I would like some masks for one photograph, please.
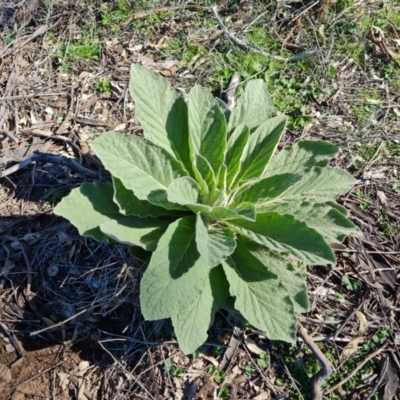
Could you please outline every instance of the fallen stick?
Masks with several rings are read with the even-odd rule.
[[[312,391],[313,395],[313,400],[322,400],[323,394],[321,387],[322,382],[326,379],[332,374],[334,369],[332,364],[328,361],[324,355],[307,332],[299,322],[298,324],[298,332],[300,336],[306,344],[310,349],[317,359],[322,369],[316,374],[311,378]]]
[[[75,161],[74,160],[55,155],[37,152],[34,152],[34,154],[28,157],[28,158],[13,166],[0,172],[0,178],[3,178],[16,172],[26,167],[34,162],[55,163],[53,164],[63,165],[80,174],[86,176],[93,178],[98,177],[98,173],[82,166]]]

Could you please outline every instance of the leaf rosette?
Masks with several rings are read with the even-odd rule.
[[[328,166],[338,151],[337,147],[325,141],[301,141],[276,153],[287,119],[281,115],[272,117],[272,106],[266,85],[262,80],[254,80],[248,83],[235,108],[231,111],[204,88],[197,86],[191,89],[187,102],[175,92],[165,78],[138,65],[131,65],[130,93],[135,103],[135,117],[143,126],[144,138],[112,132],[100,136],[93,141],[92,148],[112,177],[111,183],[86,183],[74,190],[56,206],[55,213],[69,219],[81,234],[99,240],[110,240],[128,245],[133,255],[150,260],[141,282],[140,297],[142,312],[146,320],[171,318],[180,347],[187,354],[193,352],[207,340],[207,333],[219,309],[232,307],[254,326],[264,331],[271,340],[295,341],[297,314],[308,311],[307,286],[296,263],[315,265],[336,262],[330,245],[342,242],[347,235],[357,233],[358,229],[347,217],[347,211],[335,202],[337,197],[346,193],[354,186],[355,179],[343,170]]]

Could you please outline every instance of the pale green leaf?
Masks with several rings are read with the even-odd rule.
[[[90,236],[100,241],[106,238],[98,228],[101,224],[111,220],[123,218],[125,216],[120,214],[118,206],[113,201],[113,185],[110,183],[83,183],[80,188],[73,189],[69,195],[63,198],[59,204],[54,208],[54,214],[67,218],[78,230],[81,235],[86,236]]]
[[[312,141],[308,140],[299,142],[289,147],[284,148],[283,150],[271,159],[262,177],[265,177],[290,172],[300,173],[308,170],[314,167],[324,167],[328,165],[329,160],[333,158],[338,152],[338,147],[330,143],[323,141]]]
[[[196,239],[197,249],[205,264],[210,269],[215,267],[227,258],[234,250],[236,246],[235,234],[234,231],[228,228],[217,225],[209,225],[206,217],[200,213],[198,213],[196,219]]]
[[[203,156],[199,155],[195,155],[194,163],[195,165],[196,170],[197,170],[201,177],[207,185],[208,189],[208,193],[209,192],[213,191],[216,187],[216,179],[215,174],[210,164],[209,163]]]
[[[333,201],[329,201],[325,203],[327,204],[327,205],[335,209],[345,216],[346,218],[348,215],[348,210],[344,207],[340,205]]]
[[[236,250],[222,265],[228,281],[229,285],[230,294],[236,298],[235,303],[235,308],[253,325],[257,328],[265,332],[270,340],[283,340],[289,342],[294,343],[296,336],[296,317],[293,303],[286,289],[275,274],[271,273],[262,262],[255,257],[247,250],[245,246],[238,242]]]
[[[198,200],[200,188],[198,183],[193,179],[189,177],[180,177],[171,182],[167,190],[168,201],[182,205],[193,204],[197,204]]]
[[[226,103],[221,99],[217,97],[216,99],[219,107],[221,111],[225,118],[225,121],[229,121],[229,120],[231,113],[231,112]]]
[[[304,222],[300,222],[290,215],[281,215],[275,212],[261,214],[257,214],[256,222],[240,220],[229,221],[229,225],[233,222],[232,228],[245,237],[274,251],[290,253],[290,257],[300,261],[303,261],[311,265],[331,263],[335,262],[334,254],[329,246],[317,231],[307,226]]]
[[[268,120],[259,126],[250,136],[247,145],[244,149],[239,173],[236,175],[233,186],[236,187],[243,181],[249,180],[253,178],[260,178],[264,172],[271,157],[273,155],[283,133],[285,128],[287,119],[283,116],[278,116]]]
[[[309,171],[304,173],[301,181],[291,187],[281,195],[273,199],[268,199],[263,203],[279,203],[284,201],[288,202],[295,201],[295,202],[308,201],[323,203],[334,200],[341,195],[343,195],[353,188],[356,181],[352,175],[341,169],[328,167],[323,168],[315,167]]]
[[[262,262],[269,271],[276,275],[278,279],[285,288],[294,305],[294,308],[297,313],[304,313],[309,311],[309,304],[307,292],[307,286],[305,278],[302,275],[299,269],[294,266],[285,259],[277,254],[270,251],[264,247],[251,243],[247,242],[243,244],[251,254]]]
[[[193,179],[189,177],[182,177],[176,179],[168,186],[167,195],[168,200],[172,203],[179,204],[185,206],[194,212],[203,212],[207,213],[211,211],[211,207],[207,205],[201,204],[198,202],[200,187],[198,183]]]
[[[146,200],[152,204],[168,209],[182,209],[182,207],[167,201],[167,188],[172,181],[179,177],[188,175],[182,164],[164,149],[155,145],[146,139],[135,136],[128,136],[123,134],[113,133],[103,135],[92,141],[92,147],[96,154],[102,161],[106,169],[110,171],[112,175],[120,180],[125,188],[134,192],[135,196],[141,200]]]
[[[213,207],[211,211],[208,216],[211,220],[221,221],[235,219],[243,219],[251,221],[256,221],[256,213],[255,206],[251,203],[241,203],[238,207],[234,209],[235,210],[219,206]]]
[[[297,220],[305,222],[310,227],[315,229],[324,239],[328,243],[342,243],[346,236],[347,236],[358,232],[358,228],[339,211],[326,204],[317,203],[290,201],[292,202],[282,202],[273,204],[269,207],[264,207],[258,211],[259,214],[263,212],[277,212],[281,214],[288,214],[294,216]]]
[[[100,229],[100,227],[97,227],[87,231],[86,232],[84,235],[85,236],[90,237],[94,239],[99,242],[106,241],[109,243],[115,243],[113,239],[104,234]]]
[[[270,118],[272,113],[272,107],[273,107],[266,83],[260,79],[252,80],[247,84],[243,94],[237,99],[236,105],[230,116],[227,131],[230,132],[236,127],[241,124],[247,125],[250,130],[252,130],[260,125]]]
[[[211,212],[212,208],[210,206],[202,204],[187,204],[186,207],[190,209],[192,212],[196,214],[200,212],[205,214],[209,214]]]
[[[179,345],[182,351],[186,354],[194,353],[207,339],[207,331],[214,321],[214,314],[223,304],[228,295],[228,289],[227,282],[221,267],[211,269],[209,279],[205,282],[203,290],[192,303],[188,304],[187,307],[176,315],[172,316],[172,321]]]
[[[213,306],[214,313],[215,312],[222,308],[226,302],[226,300],[229,296],[229,285],[225,274],[223,270],[222,265],[213,268],[210,272],[210,279],[214,301]]]
[[[141,281],[140,298],[143,316],[148,320],[154,320],[172,317],[187,308],[188,304],[192,304],[202,292],[210,271],[204,263],[197,250],[195,238],[195,217],[186,217],[178,220],[171,224],[161,238]]]
[[[102,232],[109,237],[120,243],[132,246],[138,246],[148,251],[154,251],[161,236],[163,235],[171,221],[161,220],[150,218],[143,218],[129,217],[129,216],[117,220],[113,220],[102,223],[100,226]]]
[[[130,94],[135,102],[135,118],[137,118],[143,127],[145,137],[157,145],[165,149],[183,162],[186,167],[190,167],[190,151],[189,147],[187,106],[184,100],[171,87],[168,80],[157,73],[149,70],[137,64],[132,64],[130,72],[131,77],[129,85]]]
[[[189,132],[192,143],[194,154],[201,154],[209,163],[216,175],[224,161],[225,154],[226,138],[226,127],[225,118],[220,109],[219,103],[208,90],[197,85],[190,90],[188,111],[189,115]]]
[[[227,146],[227,150],[225,158],[225,163],[227,166],[227,186],[229,187],[232,182],[239,171],[242,157],[249,138],[250,134],[248,127],[242,124],[235,128],[228,140]]]
[[[135,216],[143,218],[151,217],[152,218],[156,218],[160,216],[171,215],[171,211],[161,207],[158,207],[150,203],[145,200],[140,200],[134,195],[133,191],[125,188],[122,183],[118,178],[113,177],[114,195],[113,199],[116,204],[118,204],[120,212],[125,215]]]
[[[224,164],[222,164],[219,171],[217,181],[217,185],[218,189],[223,190],[221,191],[226,191],[227,175],[227,166]]]
[[[206,195],[202,197],[201,202],[210,206],[215,207],[223,207],[227,204],[228,200],[228,196],[227,196],[226,192],[223,191],[218,189],[215,189],[211,191]]]
[[[282,195],[296,183],[302,179],[303,176],[292,173],[284,173],[286,174],[281,174],[259,180],[253,180],[246,183],[239,188],[233,195],[233,199],[232,206],[235,207],[243,202],[247,202],[255,204],[261,204],[265,202],[269,199],[274,199]]]

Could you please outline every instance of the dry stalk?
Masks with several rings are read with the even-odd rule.
[[[313,397],[313,400],[322,400],[323,394],[321,387],[322,382],[326,379],[332,374],[334,369],[332,364],[329,362],[310,336],[300,323],[298,323],[298,332],[301,337],[306,344],[310,349],[317,359],[322,369],[318,373],[312,377],[311,381]]]

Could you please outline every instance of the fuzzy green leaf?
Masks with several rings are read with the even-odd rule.
[[[216,98],[218,105],[221,111],[225,118],[225,121],[229,121],[231,113],[231,112],[227,105],[222,99],[218,98]]]
[[[211,269],[209,279],[205,282],[203,290],[192,303],[189,304],[186,308],[176,315],[172,316],[172,321],[179,345],[182,351],[186,354],[192,353],[200,347],[207,339],[207,331],[213,322],[215,313],[223,304],[228,295],[228,289],[227,282],[221,267]]]
[[[297,220],[305,222],[310,227],[315,229],[324,239],[328,243],[342,243],[346,236],[359,232],[358,228],[340,212],[326,204],[303,202],[293,202],[282,202],[273,204],[269,207],[264,207],[258,211],[259,214],[263,212],[277,212],[281,214],[288,214],[294,216]]]
[[[232,228],[245,237],[274,251],[281,252],[289,252],[291,258],[313,265],[331,263],[335,262],[335,258],[332,250],[317,231],[307,226],[304,222],[300,222],[290,215],[281,215],[275,212],[261,214],[257,214],[256,222],[240,220],[229,221],[229,226],[232,222]]]
[[[141,218],[145,218],[149,217],[154,218],[167,215],[171,215],[171,211],[164,208],[155,206],[145,200],[140,200],[134,195],[133,191],[125,188],[122,183],[118,178],[113,177],[114,195],[113,199],[116,204],[118,204],[120,212],[125,215],[136,216]]]
[[[196,154],[195,157],[194,162],[196,170],[197,170],[201,177],[207,185],[208,189],[208,193],[209,192],[213,191],[216,187],[216,179],[215,174],[210,164],[203,156]]]
[[[193,204],[197,204],[198,200],[200,188],[197,182],[193,179],[189,177],[182,177],[176,179],[168,186],[167,193],[168,197],[168,201],[182,205]]]
[[[310,201],[319,203],[323,203],[336,200],[336,198],[348,192],[353,187],[356,182],[352,175],[341,169],[328,167],[322,168],[316,167],[303,174],[302,180],[295,184],[282,194],[274,199],[268,199],[262,204],[266,205],[272,203]]]
[[[188,108],[189,122],[189,132],[192,143],[194,154],[201,154],[209,163],[216,175],[224,161],[226,141],[226,125],[224,116],[217,101],[210,92],[200,86],[196,86],[189,92],[189,104]]]
[[[135,196],[141,200],[145,200],[154,205],[168,209],[182,209],[182,207],[172,203],[167,200],[167,188],[172,181],[179,177],[189,175],[180,162],[175,159],[172,155],[162,148],[157,146],[145,139],[135,136],[128,136],[123,134],[114,133],[110,134],[104,134],[93,141],[92,147],[96,154],[102,161],[106,169],[110,171],[112,175],[120,180],[125,188],[134,192]]]
[[[243,94],[237,99],[236,105],[230,116],[227,130],[230,132],[241,124],[244,124],[251,130],[259,126],[271,117],[273,107],[266,83],[260,79],[248,81]]]
[[[271,159],[263,175],[263,177],[271,176],[277,174],[292,172],[300,173],[309,170],[313,167],[324,167],[328,165],[329,160],[333,158],[338,152],[338,147],[330,143],[323,141],[310,141],[309,140],[299,142],[289,147],[284,148],[283,150]]]
[[[238,242],[236,250],[222,265],[228,281],[229,285],[230,294],[236,298],[235,303],[235,308],[253,325],[259,329],[264,330],[270,340],[282,340],[293,343],[295,342],[296,332],[296,319],[294,306],[286,289],[275,274],[271,273],[262,262],[251,254],[244,245]]]
[[[228,228],[215,225],[209,226],[206,217],[200,213],[198,213],[196,219],[196,239],[197,249],[205,264],[210,269],[215,267],[227,258],[234,250],[236,246],[235,234],[234,231]]]
[[[208,215],[211,220],[222,221],[227,220],[238,219],[242,219],[252,221],[256,221],[256,215],[255,206],[251,203],[242,203],[234,210],[223,207],[213,207],[211,211]]]
[[[229,187],[233,181],[240,169],[241,159],[248,141],[250,134],[248,127],[242,124],[235,128],[235,129],[230,136],[227,145],[227,152],[225,158],[225,163],[227,166],[227,186]]]
[[[123,218],[125,216],[120,214],[118,206],[113,201],[113,187],[111,183],[84,183],[78,188],[72,190],[69,196],[65,197],[54,209],[54,213],[68,219],[78,230],[81,235],[92,237],[100,241],[108,238],[98,229],[101,224],[111,220]]]
[[[227,173],[227,166],[224,164],[222,164],[219,171],[217,181],[217,185],[218,189],[223,190],[221,191],[226,191]]]
[[[195,238],[195,217],[186,217],[178,220],[171,224],[160,239],[156,250],[153,254],[148,267],[143,276],[141,284],[140,298],[143,316],[148,320],[168,318],[178,314],[187,308],[188,304],[192,304],[202,292],[210,271],[204,263],[197,250]]]
[[[267,166],[269,161],[275,150],[284,131],[287,120],[285,116],[277,116],[261,124],[250,136],[247,145],[244,149],[239,173],[236,175],[234,182],[233,187],[237,187],[241,182],[255,178],[260,178]]]
[[[305,278],[302,275],[299,269],[294,266],[282,257],[270,251],[264,247],[253,243],[245,243],[244,245],[251,254],[263,263],[270,272],[276,275],[279,280],[285,288],[294,305],[295,312],[300,313],[309,312],[309,304],[307,292],[307,286]]]
[[[348,210],[344,207],[340,205],[333,201],[329,201],[325,203],[327,204],[327,205],[338,211],[343,215],[346,217],[348,216]]]
[[[120,243],[132,246],[138,246],[148,251],[154,251],[161,236],[163,235],[171,221],[160,220],[149,218],[126,217],[119,219],[101,223],[100,228],[103,233],[109,237]]]
[[[292,173],[284,173],[286,174],[281,174],[259,180],[253,180],[241,186],[234,195],[232,205],[234,207],[244,202],[247,202],[255,204],[259,203],[261,204],[265,202],[269,199],[274,199],[282,195],[296,183],[302,179],[303,176]]]
[[[186,167],[190,166],[190,154],[188,134],[188,121],[187,106],[184,100],[171,87],[169,81],[157,73],[149,70],[136,64],[132,64],[130,72],[131,77],[129,85],[130,94],[135,102],[135,116],[141,124],[144,130],[144,136],[155,144],[163,148],[182,161]]]
[[[169,186],[167,191],[167,195],[168,201],[185,206],[191,210],[195,213],[199,212],[203,212],[207,213],[211,211],[211,207],[203,204],[199,204],[198,199],[199,195],[200,187],[197,182],[193,179],[189,177],[182,177],[174,180]]]

